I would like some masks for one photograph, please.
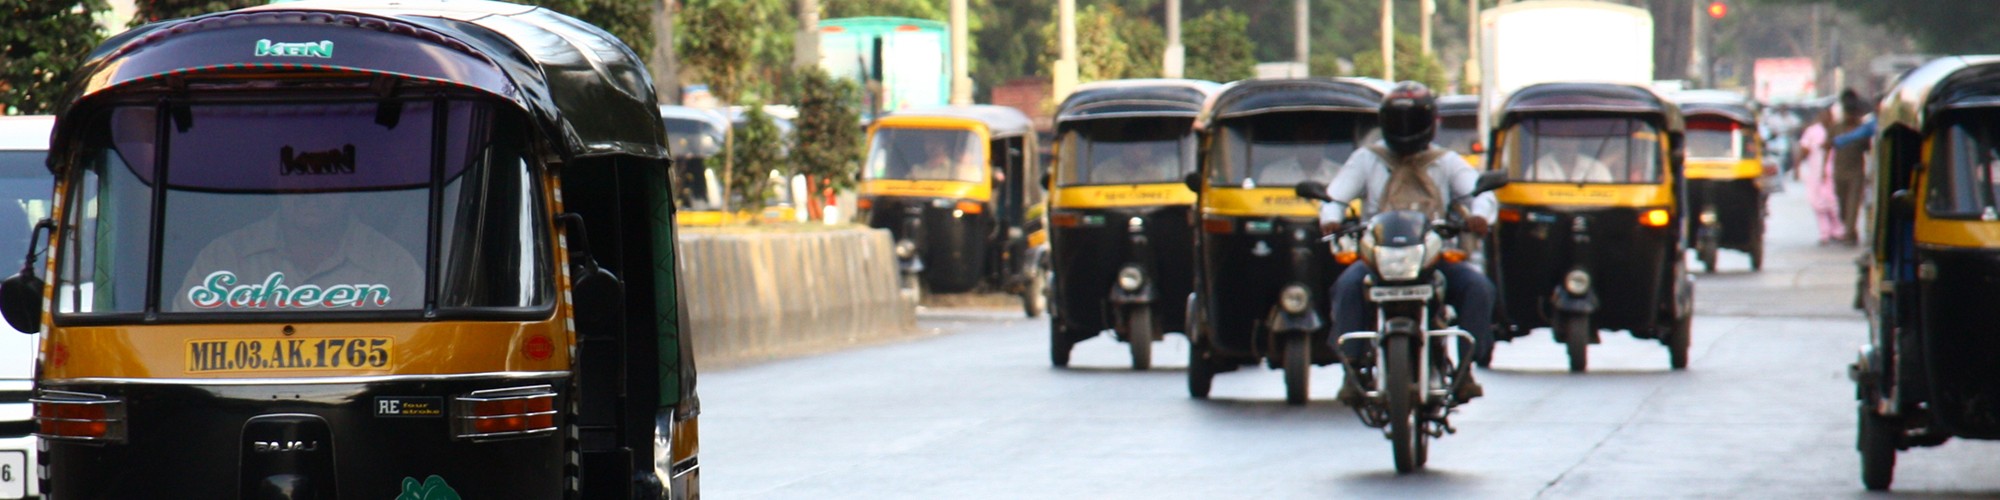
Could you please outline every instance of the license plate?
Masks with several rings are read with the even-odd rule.
[[[334,338],[286,339],[211,339],[190,340],[186,342],[186,372],[193,373],[318,370],[385,369],[393,363],[393,339],[386,337],[340,337]]]
[[[17,451],[0,452],[0,499],[18,499],[26,497],[29,471],[25,452]]]
[[[1412,286],[1382,287],[1373,287],[1369,289],[1369,299],[1374,302],[1384,302],[1426,300],[1431,299],[1433,292],[1432,286],[1427,285],[1416,285]]]

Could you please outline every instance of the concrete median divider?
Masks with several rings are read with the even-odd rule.
[[[915,332],[915,306],[902,298],[897,289],[898,272],[887,231],[856,227],[785,227],[777,228],[686,228],[681,235],[683,276],[696,359],[709,367],[825,351],[907,336]]]

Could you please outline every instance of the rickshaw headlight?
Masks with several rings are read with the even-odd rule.
[[[1583,295],[1590,291],[1591,283],[1591,278],[1589,274],[1581,270],[1572,270],[1566,275],[1563,286],[1565,290],[1574,295]]]
[[[1421,273],[1428,251],[1424,245],[1390,247],[1376,246],[1371,263],[1378,274],[1384,279],[1390,281],[1406,281],[1416,279]]]
[[[1304,287],[1297,285],[1290,285],[1281,290],[1279,304],[1285,312],[1293,314],[1304,313],[1311,305],[1310,294]]]
[[[896,257],[900,259],[907,259],[913,257],[916,253],[917,249],[915,243],[909,240],[899,240],[894,245],[893,250]]]
[[[1699,215],[1699,220],[1702,225],[1712,225],[1716,223],[1718,219],[1718,216],[1715,210],[1711,209],[1705,209]]]
[[[1136,291],[1144,285],[1145,280],[1143,271],[1136,267],[1128,266],[1123,268],[1118,272],[1117,279],[1118,284],[1123,290],[1130,291]]]
[[[1141,217],[1131,217],[1128,222],[1128,231],[1132,233],[1140,233],[1144,232],[1145,224],[1145,220]]]

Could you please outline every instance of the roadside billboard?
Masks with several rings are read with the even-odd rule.
[[[1754,99],[1763,102],[1786,101],[1810,99],[1818,95],[1816,66],[1811,58],[1759,58],[1754,63]]]

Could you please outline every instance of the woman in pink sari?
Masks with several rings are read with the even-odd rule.
[[[1829,153],[1829,135],[1827,126],[1832,120],[1832,109],[1822,110],[1800,137],[1798,157],[1803,158],[1798,169],[1810,206],[1813,211],[1821,233],[1819,244],[1826,245],[1841,240],[1845,237],[1839,214],[1839,203],[1834,187],[1831,157]]]

